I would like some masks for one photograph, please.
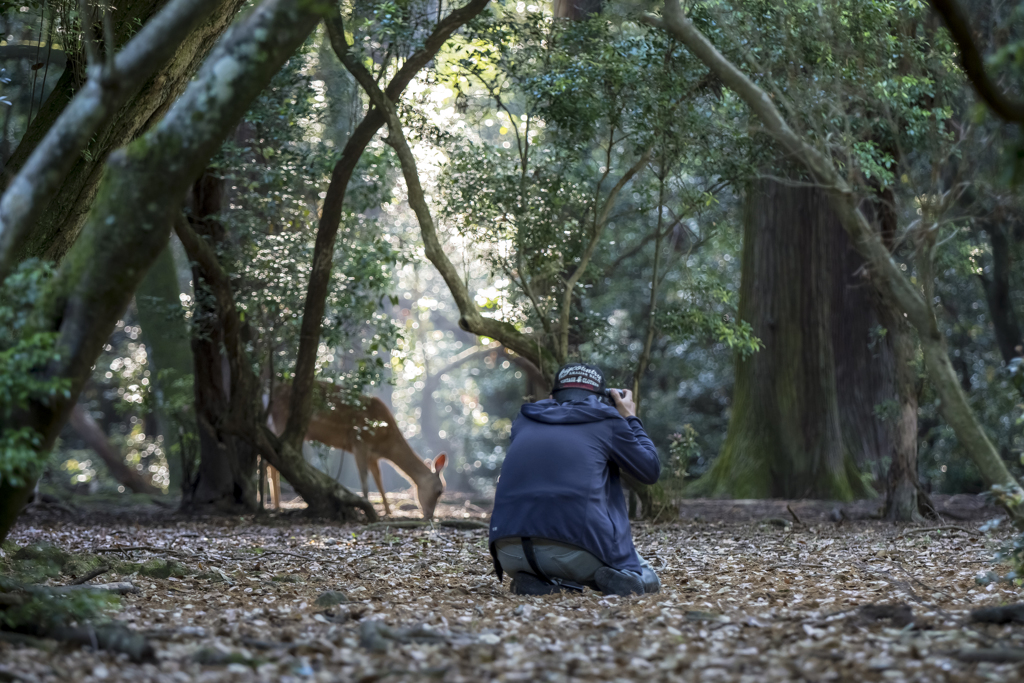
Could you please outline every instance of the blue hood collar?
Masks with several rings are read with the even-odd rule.
[[[617,409],[601,402],[598,396],[594,395],[583,400],[560,403],[552,399],[547,399],[523,405],[521,411],[524,416],[535,421],[548,424],[573,424],[590,423],[608,419],[621,417]]]

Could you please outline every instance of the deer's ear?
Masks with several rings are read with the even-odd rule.
[[[446,465],[448,457],[445,453],[440,453],[433,461],[433,471],[439,475],[442,470]]]

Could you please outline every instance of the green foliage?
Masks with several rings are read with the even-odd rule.
[[[40,452],[43,437],[29,425],[17,426],[16,414],[27,409],[31,401],[46,403],[61,395],[69,396],[70,384],[66,379],[45,377],[39,370],[60,359],[56,334],[34,330],[31,320],[34,307],[44,294],[46,284],[52,275],[52,268],[33,259],[22,263],[0,286],[0,368],[0,444],[0,481],[16,486],[27,485],[39,476],[44,459]]]
[[[319,206],[338,155],[332,140],[327,138],[330,110],[325,94],[326,82],[315,77],[308,50],[289,61],[246,116],[243,129],[247,134],[225,144],[215,165],[230,187],[230,203],[219,217],[230,236],[219,255],[230,274],[240,316],[253,336],[254,363],[270,364],[280,378],[287,380],[298,344],[298,336],[315,241]],[[381,234],[370,215],[378,210],[390,189],[386,163],[373,151],[364,155],[347,192],[343,222],[335,257],[318,360],[320,375],[330,377],[346,391],[356,395],[368,384],[379,384],[399,332],[383,309],[391,303],[387,296],[393,270],[401,256]],[[196,297],[210,296],[200,289]]]
[[[1011,581],[1019,585],[1024,581],[1024,524],[1019,519],[1015,523],[1018,532],[1013,538],[1002,546],[996,556],[994,561],[1010,564],[1011,572],[1003,576],[999,576],[991,571],[982,574],[977,577],[978,583],[985,584],[995,581]],[[1012,488],[1001,486],[994,486],[987,495],[993,498],[1001,505],[1012,513],[1019,514],[1024,503],[1019,487]],[[984,532],[991,531],[1001,526],[1005,520],[1004,518],[995,518],[983,525],[980,530]]]
[[[687,304],[678,303],[661,312],[658,327],[676,341],[681,341],[694,337],[702,337],[719,342],[735,352],[741,358],[745,358],[764,347],[747,322],[739,319],[733,311],[721,313],[715,310],[716,306],[723,305],[731,308],[736,294],[724,288],[707,282],[701,282],[690,291],[692,298]]]
[[[669,438],[669,456],[668,460],[669,472],[669,477],[681,481],[687,478],[696,476],[700,473],[691,471],[701,458],[701,452],[698,440],[698,432],[688,423],[683,425],[682,431],[672,434]]]
[[[616,252],[615,241],[601,238],[624,223],[650,229],[657,216],[656,192],[652,193],[651,170],[644,163],[622,192],[611,190],[647,150],[663,173],[672,174],[672,205],[690,213],[691,195],[705,190],[706,179],[686,177],[678,163],[682,138],[692,135],[686,114],[679,116],[679,102],[696,80],[676,46],[655,35],[621,29],[599,18],[584,22],[556,22],[538,12],[506,12],[498,20],[477,22],[461,49],[454,49],[440,80],[454,91],[474,129],[458,123],[442,131],[425,128],[423,132],[448,158],[438,183],[441,225],[458,233],[488,263],[492,285],[477,299],[495,309],[493,314],[527,331],[559,358],[602,334],[606,316],[595,314],[586,299],[600,276],[595,265]],[[566,311],[566,280],[584,259],[591,259],[572,296],[571,310]],[[570,349],[560,349],[559,338],[568,319]],[[681,68],[663,69],[665,62]]]

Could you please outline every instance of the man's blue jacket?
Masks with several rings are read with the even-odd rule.
[[[511,430],[511,440],[499,477],[490,529],[490,543],[493,556],[495,541],[509,537],[532,537],[554,540],[582,547],[614,569],[641,572],[632,539],[628,514],[619,476],[620,468],[645,484],[655,484],[660,474],[660,462],[655,448],[637,417],[622,418],[615,408],[602,403],[595,395],[582,401],[559,403],[550,399],[524,405]]]

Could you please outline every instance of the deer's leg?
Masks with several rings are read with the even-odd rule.
[[[368,500],[367,467],[367,459],[364,453],[356,451],[352,451],[353,457],[356,463],[362,489],[364,499]]]
[[[379,460],[375,458],[367,458],[367,464],[374,478],[378,489],[381,494],[386,516],[391,516],[391,513],[387,499],[385,489],[382,482],[382,476],[379,464]]]
[[[268,474],[267,469],[268,465],[266,460],[262,456],[259,460],[258,475],[258,488],[260,507],[261,511],[267,508],[267,502]]]
[[[280,473],[276,468],[268,464],[268,477],[270,485],[272,506],[274,510],[280,510],[281,498]]]

